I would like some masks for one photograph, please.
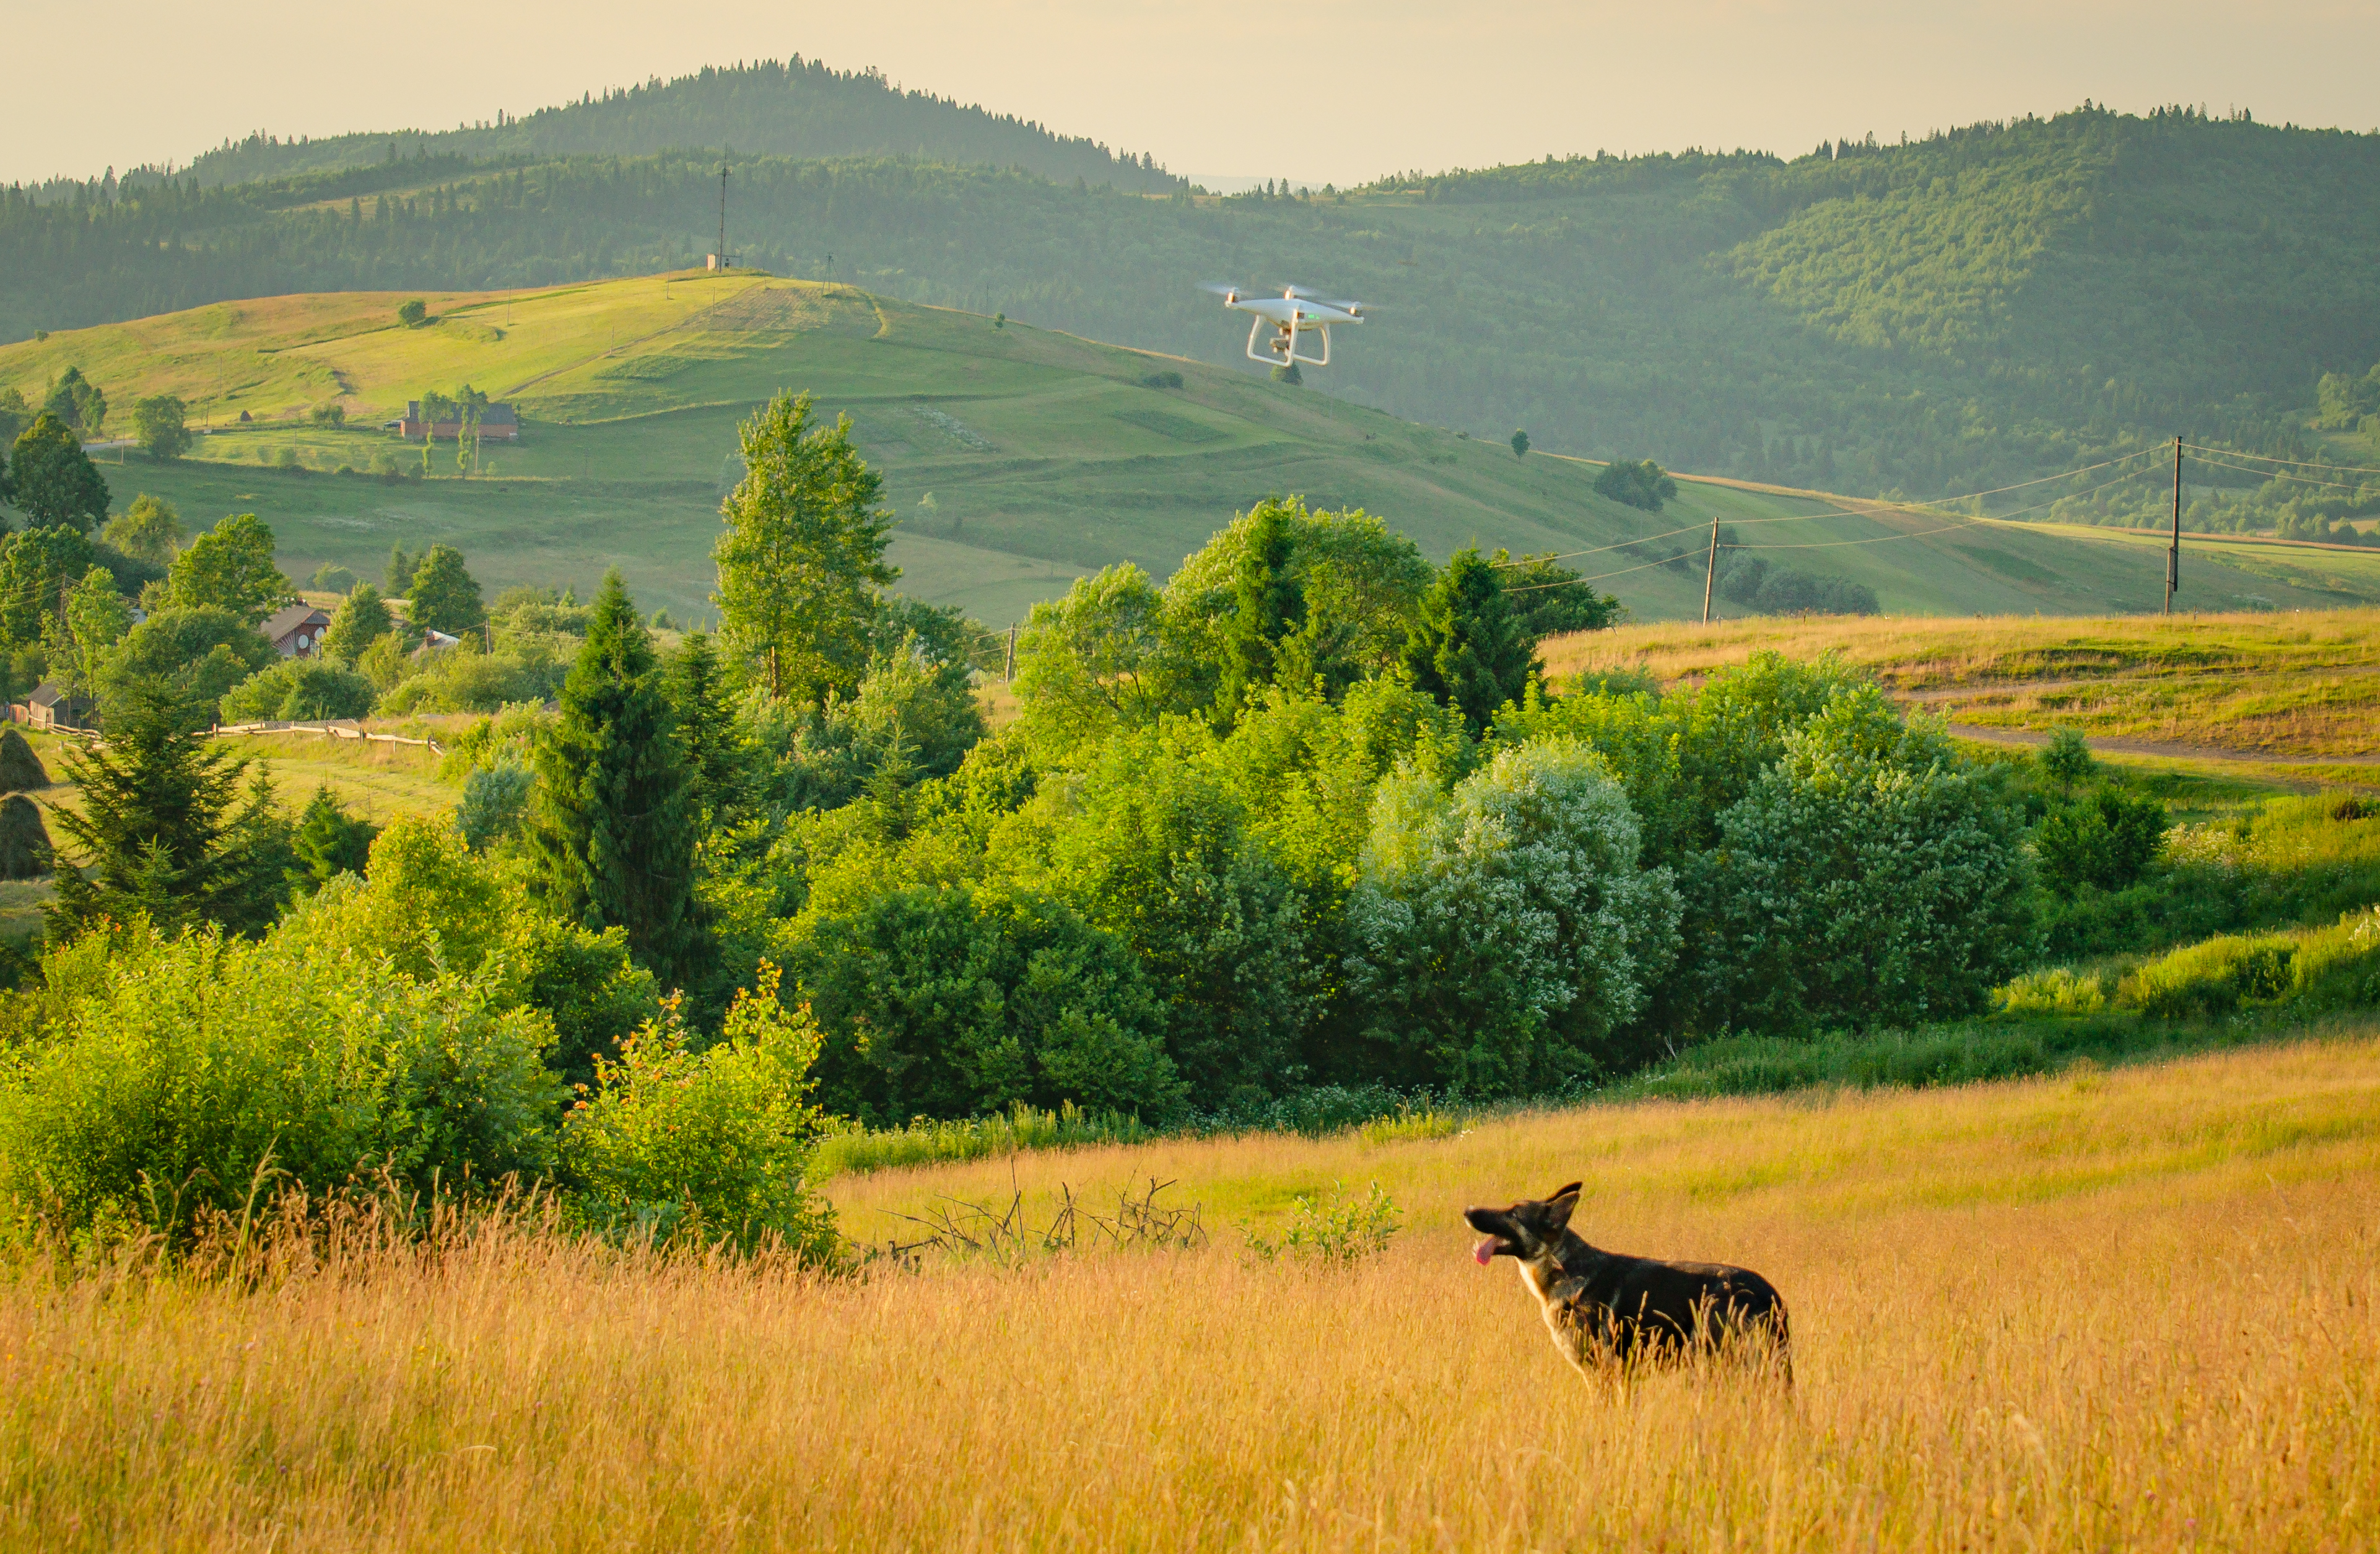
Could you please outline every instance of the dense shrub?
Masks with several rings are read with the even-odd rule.
[[[1023,1104],[1049,1110],[1071,1102],[1089,1110],[1137,1112],[1155,1120],[1179,1111],[1184,1090],[1163,1046],[1164,1012],[1127,948],[1057,902],[1020,892],[982,893],[960,885],[889,891],[855,914],[821,924],[803,960],[803,989],[827,1034],[820,1063],[822,1099],[832,1110],[889,1126],[919,1115],[953,1117],[995,1114]]]
[[[2032,952],[2025,865],[2016,816],[1987,781],[1961,769],[1943,740],[1927,731],[1906,729],[1877,690],[1868,687],[1837,696],[1806,727],[1787,738],[1782,757],[1721,819],[1719,845],[1689,873],[1699,1026],[1796,1033],[1828,1025],[1906,1025],[1971,1014]]]
[[[274,721],[316,721],[362,718],[371,710],[374,696],[370,684],[356,673],[324,659],[285,659],[254,674],[222,697],[221,720],[226,723]]]
[[[48,1040],[0,1055],[0,1195],[71,1230],[141,1228],[179,1234],[202,1209],[237,1214],[256,1187],[282,1178],[323,1191],[382,1172],[413,1187],[487,1183],[512,1172],[544,1174],[554,1159],[552,1121],[560,1088],[539,1060],[547,1022],[526,1009],[502,1007],[491,978],[449,974],[416,980],[369,953],[278,933],[257,944],[226,940],[210,930],[165,944],[136,929],[114,946],[99,985],[65,1013]]]
[[[2380,908],[2345,914],[2335,926],[2287,934],[2225,935],[2180,949],[2139,967],[2119,987],[2118,1002],[2164,1019],[2224,1014],[2245,1006],[2288,1004],[2305,1013],[2380,1005]]]
[[[829,1257],[834,1245],[832,1209],[806,1191],[805,1172],[824,1117],[808,1099],[809,1069],[820,1039],[806,1013],[781,1007],[774,968],[764,965],[757,989],[738,994],[717,1044],[697,1052],[673,1014],[645,1026],[624,1045],[618,1062],[599,1061],[592,1092],[570,1111],[563,1129],[563,1162],[579,1216],[597,1227],[625,1239],[754,1246],[771,1237],[804,1257]]]
[[[1519,1094],[1624,1066],[1635,1054],[1620,1039],[1675,953],[1679,904],[1669,871],[1639,868],[1640,833],[1621,788],[1598,757],[1574,743],[1535,742],[1498,752],[1490,765],[1445,794],[1424,777],[1390,780],[1377,801],[1360,882],[1348,906],[1350,993],[1363,1005],[1365,1068],[1395,1083],[1451,1087],[1470,1094]]]
[[[1267,848],[1247,831],[1245,809],[1225,786],[1193,761],[1207,736],[1195,728],[1149,730],[1110,741],[1079,778],[1046,787],[1002,833],[990,861],[1024,886],[1057,896],[1090,923],[1113,934],[1137,956],[1163,1003],[1166,1050],[1193,1096],[1203,1105],[1224,1104],[1239,1092],[1268,1093],[1295,1080],[1302,1037],[1321,998],[1298,891]]]
[[[2034,829],[2034,841],[2042,881],[2061,896],[2070,898],[2082,885],[2117,892],[2136,883],[2159,854],[2168,824],[2164,806],[2152,796],[2104,785],[2085,798],[2061,806],[2046,814]]]
[[[484,852],[499,843],[521,836],[528,816],[534,783],[533,774],[527,767],[508,761],[472,770],[465,783],[456,816],[457,828],[466,844],[475,852]]]

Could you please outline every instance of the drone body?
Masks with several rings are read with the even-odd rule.
[[[1285,286],[1279,297],[1256,293],[1235,285],[1210,285],[1204,288],[1222,296],[1226,308],[1253,314],[1245,352],[1250,360],[1277,365],[1306,364],[1321,367],[1330,365],[1331,326],[1365,322],[1368,307],[1357,301],[1323,299],[1310,290],[1294,285]],[[1300,355],[1300,337],[1320,337],[1320,356]],[[1260,338],[1265,351],[1258,351]]]

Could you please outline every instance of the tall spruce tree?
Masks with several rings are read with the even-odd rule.
[[[159,931],[170,933],[200,921],[225,921],[235,929],[259,926],[260,904],[239,851],[267,838],[270,790],[255,788],[245,811],[231,814],[246,763],[191,730],[184,706],[164,687],[146,685],[129,691],[115,705],[103,743],[67,755],[67,773],[82,791],[80,810],[61,807],[53,813],[83,867],[59,868],[55,901],[47,908],[54,933],[71,934],[107,921],[122,924],[145,916]]]
[[[690,798],[696,811],[715,825],[724,824],[741,799],[744,772],[743,748],[731,699],[728,677],[708,633],[697,631],[686,637],[668,666],[667,688],[687,768]]]
[[[1282,505],[1268,501],[1256,507],[1234,575],[1233,611],[1225,627],[1216,711],[1226,723],[1233,720],[1249,696],[1275,678],[1280,645],[1304,625],[1305,600],[1290,572],[1292,532]]]
[[[1443,704],[1460,710],[1475,733],[1483,732],[1500,706],[1522,698],[1531,677],[1543,671],[1535,654],[1535,642],[1505,590],[1497,570],[1474,547],[1456,553],[1422,601],[1418,618],[1408,631],[1403,661],[1418,687]]]
[[[590,611],[586,642],[561,692],[557,722],[538,748],[538,816],[531,838],[549,900],[562,917],[595,929],[623,928],[633,954],[665,982],[685,986],[693,975],[700,934],[692,884],[696,819],[674,711],[664,691],[651,639],[616,570],[609,574]]]

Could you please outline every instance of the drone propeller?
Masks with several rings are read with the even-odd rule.
[[[1224,296],[1247,295],[1250,288],[1229,284],[1213,282],[1203,282],[1198,284],[1199,288],[1213,294]]]

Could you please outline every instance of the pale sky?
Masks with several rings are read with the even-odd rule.
[[[452,126],[711,64],[800,54],[842,67],[877,67],[894,81],[1154,155],[1177,172],[1361,181],[1395,170],[1476,166],[1575,152],[1753,147],[1799,155],[1825,138],[1899,135],[2099,102],[2131,112],[2176,102],[2252,109],[2258,119],[2369,130],[2380,126],[2380,6],[2367,0],[2270,0],[2253,6],[2197,0],[1667,0],[1571,5],[1519,0],[1491,7],[1394,0],[1184,6],[1134,0],[866,0],[865,4],[725,0],[667,6],[625,0],[509,0],[456,10],[254,0],[231,13],[192,8],[185,0],[117,0],[102,29],[76,6],[11,6],[9,87],[0,94],[0,181],[188,158],[255,128],[285,136]]]

